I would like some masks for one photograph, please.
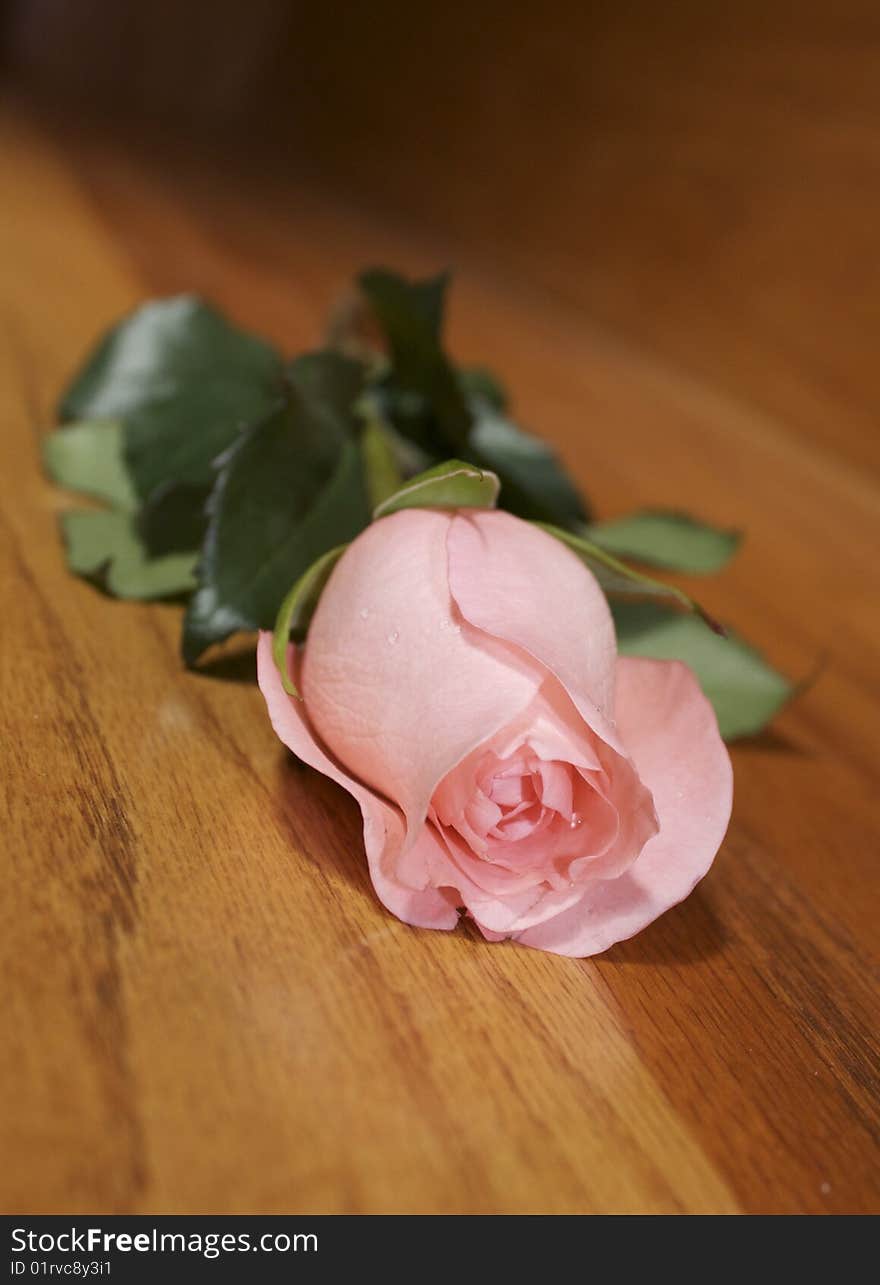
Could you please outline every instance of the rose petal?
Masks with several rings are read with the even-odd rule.
[[[494,777],[490,783],[490,791],[489,796],[492,802],[501,808],[516,809],[531,805],[535,801],[533,796],[527,799],[525,783],[529,778],[522,775],[514,775],[508,774]]]
[[[624,658],[618,661],[616,706],[619,730],[642,778],[651,790],[660,822],[659,833],[649,840],[636,862],[619,878],[591,883],[581,901],[563,914],[517,935],[518,942],[563,955],[582,957],[602,952],[617,942],[630,937],[687,896],[710,867],[726,831],[732,804],[732,771],[728,753],[720,737],[714,712],[690,669],[681,663]]]
[[[401,806],[413,837],[420,832],[434,789],[453,767],[529,705],[547,672],[517,648],[474,629],[459,617],[449,591],[446,539],[453,518],[448,513],[414,509],[402,511],[372,524],[344,554],[331,575],[312,620],[302,670],[303,692],[313,727],[335,757],[360,779]]]
[[[573,808],[573,781],[572,768],[566,763],[553,760],[540,762],[537,769],[542,783],[541,801],[544,805],[558,813],[566,819],[570,819]]]
[[[614,810],[618,818],[617,834],[610,848],[603,843],[593,846],[586,831],[584,855],[591,854],[591,862],[572,866],[571,876],[605,877],[620,874],[635,858],[659,826],[650,792],[626,752],[620,754],[606,745],[586,727],[561,683],[551,677],[546,682],[529,712],[531,721],[527,734],[528,743],[543,762],[561,761],[578,768],[581,776]]]
[[[524,917],[547,895],[539,875],[519,877],[477,858],[457,838],[454,832],[444,832],[442,846],[432,852],[432,880],[439,885],[452,885],[457,889],[460,901],[483,926],[506,935],[519,925],[532,922]]]
[[[595,578],[572,551],[551,535],[502,511],[469,511],[455,514],[448,533],[449,587],[463,617],[491,636],[510,641],[544,664],[562,683],[583,718],[606,743],[623,752],[612,723],[616,648],[614,629],[608,604]]]
[[[393,914],[408,924],[428,928],[453,929],[458,921],[455,897],[429,886],[420,892],[405,888],[388,878],[385,873],[403,842],[405,831],[403,819],[399,811],[349,775],[330,759],[317,740],[307,721],[304,704],[285,693],[272,653],[272,635],[264,631],[259,638],[257,653],[258,682],[267,705],[271,722],[279,738],[301,760],[345,788],[358,801],[364,821],[364,840],[371,876],[377,895]],[[428,849],[435,842],[427,826],[417,845],[427,877]],[[292,678],[295,664],[295,649],[291,647],[288,654],[288,667]]]

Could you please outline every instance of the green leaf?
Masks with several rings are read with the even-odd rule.
[[[388,420],[382,417],[383,429],[391,446],[396,465],[403,479],[401,485],[409,478],[413,477],[440,462],[421,448],[411,439],[400,434]]]
[[[243,427],[266,415],[281,394],[283,369],[278,353],[267,343],[234,327],[210,306],[192,296],[180,296],[143,305],[104,336],[60,401],[61,419],[114,418],[124,422],[125,458],[137,495],[148,504],[158,489],[180,484],[207,490],[213,481],[212,462],[229,446]]]
[[[400,490],[404,483],[404,477],[398,465],[393,441],[385,424],[375,411],[368,410],[361,441],[367,487],[370,503],[374,509]]]
[[[285,598],[278,613],[273,634],[273,654],[285,691],[299,699],[300,694],[289,677],[287,665],[287,649],[292,633],[299,641],[305,637],[309,624],[322,592],[336,564],[348,545],[344,544],[328,551],[309,567],[294,585]]]
[[[184,622],[183,653],[186,663],[192,666],[206,647],[238,631],[273,627],[280,604],[291,585],[317,558],[335,546],[352,540],[370,521],[359,449],[351,439],[341,446],[327,439],[326,415],[319,416],[294,392],[289,403],[242,435],[220,463],[217,481],[209,503],[210,521],[199,566],[199,587],[190,602]]]
[[[417,309],[436,340],[441,341],[446,301],[446,295],[449,283],[449,272],[444,272],[434,277],[416,281],[410,283],[392,273],[385,274],[405,283],[408,290],[412,304]]]
[[[379,268],[363,274],[359,283],[386,335],[391,363],[377,385],[385,415],[397,432],[415,443],[430,458],[441,459],[452,452],[462,459],[497,473],[502,485],[502,507],[522,517],[574,527],[588,521],[588,507],[552,450],[540,439],[520,429],[503,415],[507,399],[504,389],[491,372],[479,367],[455,369],[446,357],[440,339],[445,278],[433,282],[413,283]]]
[[[313,435],[323,438],[323,447],[340,445],[355,429],[355,407],[364,390],[366,368],[361,361],[329,348],[300,355],[289,363],[286,369],[287,379],[309,411],[309,427]]]
[[[695,615],[716,634],[724,636],[726,631],[691,597],[675,586],[644,576],[583,537],[548,524],[539,522],[535,524],[564,543],[576,553],[596,577],[606,595],[671,598],[681,607]]]
[[[203,487],[196,487],[186,484],[166,483],[154,492],[148,505],[140,510],[137,519],[138,533],[152,556],[160,556],[183,549],[197,549],[203,540],[207,523],[206,505],[209,492]]]
[[[735,553],[741,538],[740,532],[716,528],[700,522],[684,513],[658,510],[645,510],[608,522],[591,525],[587,533],[590,540],[613,554],[670,570],[698,574],[718,572]]]
[[[136,505],[136,497],[124,464],[121,425],[118,421],[82,421],[48,434],[42,440],[43,461],[50,477],[58,484],[70,490],[84,493],[109,502],[118,508],[131,509]]]
[[[344,441],[355,431],[354,404],[361,394],[364,382],[364,366],[359,362],[332,351],[318,351],[301,355],[287,365],[285,379],[310,410],[306,422],[309,439],[302,442],[303,448],[332,461]],[[156,555],[184,548],[198,547],[203,541],[208,519],[206,509],[209,489],[173,481],[158,487],[139,517],[139,530],[152,554]]]
[[[468,367],[458,367],[456,373],[461,387],[468,402],[482,403],[486,408],[499,414],[504,414],[509,404],[509,398],[505,387],[491,370],[482,366],[472,366]]]
[[[586,503],[551,448],[539,438],[524,431],[502,416],[484,407],[477,415],[466,454],[476,463],[497,472],[501,482],[504,508],[528,520],[547,521],[567,527],[585,522],[588,515]]]
[[[61,526],[67,549],[68,566],[74,573],[96,581],[117,597],[133,599],[153,599],[173,596],[189,591],[195,586],[194,569],[197,555],[193,552],[153,559],[148,557],[136,533],[132,514],[119,510],[74,510],[61,515]]]
[[[466,443],[471,424],[471,414],[452,365],[447,360],[439,340],[446,278],[414,283],[385,269],[372,269],[360,275],[359,284],[386,337],[391,359],[391,368],[385,382],[393,422],[400,431],[416,440],[419,445],[437,452],[452,448],[459,451]]]
[[[436,508],[445,509],[494,507],[499,493],[499,480],[494,473],[476,468],[472,465],[459,460],[449,460],[437,465],[407,482],[401,489],[387,499],[374,510],[373,517],[377,519],[406,508]]]
[[[148,599],[175,596],[189,591],[196,585],[193,572],[197,554],[192,550],[166,557],[150,558],[140,538],[133,510],[137,501],[123,461],[121,425],[116,421],[81,421],[57,431],[43,439],[43,455],[48,473],[58,484],[115,504],[112,510],[75,510],[62,514],[60,521],[70,570],[103,586],[109,592],[120,598]]]
[[[761,731],[795,692],[794,685],[770,666],[757,651],[733,634],[721,639],[703,628],[697,620],[655,603],[616,602],[612,604],[620,654],[665,660],[680,659],[693,669],[703,690],[715,709],[721,733],[726,741]]]

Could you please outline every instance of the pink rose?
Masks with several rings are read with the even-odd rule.
[[[706,873],[724,836],[731,808],[733,773],[712,709],[689,669],[681,663],[617,657],[611,613],[595,578],[562,542],[501,511],[409,509],[376,521],[351,545],[334,569],[312,620],[302,658],[290,647],[288,663],[304,700],[286,694],[273,661],[270,634],[260,636],[258,675],[275,731],[295,755],[347,788],[362,808],[366,853],[377,895],[398,918],[421,927],[452,929],[464,906],[488,940],[508,939],[568,956],[591,956],[632,935],[685,897]]]

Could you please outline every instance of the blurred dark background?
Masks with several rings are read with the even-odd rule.
[[[277,0],[8,0],[0,8],[5,84],[47,112],[89,128],[186,144],[232,168],[239,160],[295,185],[307,174],[379,212],[476,250],[499,269],[556,293],[638,346],[775,415],[796,420],[799,432],[843,450],[859,467],[880,465],[878,327],[880,320],[880,6],[873,0],[745,1],[731,7],[688,0],[665,6],[651,0],[443,3],[316,4]],[[845,444],[837,439],[842,416],[848,424]]]

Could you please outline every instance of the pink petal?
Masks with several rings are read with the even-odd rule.
[[[464,816],[470,829],[477,834],[483,837],[496,826],[502,815],[502,809],[493,801],[481,793],[474,793],[468,801],[464,809]]]
[[[458,762],[512,719],[531,701],[545,676],[543,668],[516,648],[484,634],[461,619],[450,596],[446,539],[453,520],[449,513],[416,509],[399,512],[372,524],[351,546],[336,565],[311,622],[302,670],[304,695],[312,726],[336,758],[361,780],[401,806],[413,835],[419,834],[435,787]]]
[[[507,934],[513,931],[519,923],[547,895],[539,875],[519,877],[474,857],[470,851],[457,842],[455,834],[445,833],[444,850],[435,853],[432,872],[434,883],[455,886],[459,895],[459,904],[466,906],[478,923],[496,932]]]
[[[454,831],[443,830],[442,842],[431,848],[431,878],[435,886],[454,887],[459,895],[458,904],[464,904],[480,927],[509,936],[559,914],[580,899],[583,889],[573,887],[566,881],[562,887],[548,888],[545,880],[546,871],[536,870],[517,872],[477,857],[458,837]]]
[[[525,798],[525,789],[523,776],[499,775],[492,780],[490,790],[490,796],[493,803],[510,808],[517,808],[534,802],[533,798],[529,799]]]
[[[571,550],[546,532],[503,511],[474,511],[457,512],[449,530],[449,585],[464,619],[495,637],[507,640],[533,656],[557,676],[583,718],[605,742],[621,750],[613,725],[614,673],[616,646],[613,624],[607,602],[595,578]]]
[[[618,878],[589,884],[583,898],[568,911],[518,935],[520,943],[567,956],[583,957],[601,952],[634,934],[686,897],[709,869],[726,831],[732,805],[732,769],[711,705],[701,691],[691,670],[681,663],[621,657],[618,663],[616,706],[620,734],[634,760],[640,776],[652,792],[661,827],[632,866]]]
[[[538,770],[542,783],[541,801],[547,807],[552,809],[567,819],[571,817],[573,806],[573,771],[570,765],[556,761],[544,761],[539,764]]]
[[[603,877],[609,874],[617,875],[634,860],[657,828],[657,819],[651,795],[624,747],[622,754],[610,748],[586,727],[561,683],[550,677],[529,712],[531,721],[526,734],[528,742],[543,763],[557,761],[573,765],[594,790],[613,808],[619,820],[613,845],[608,849],[602,841],[596,848],[585,831],[583,855],[592,854],[590,865],[574,865],[571,870],[571,878],[587,874]],[[600,850],[603,854],[601,860],[596,859]]]
[[[402,816],[398,811],[344,771],[330,759],[317,740],[307,720],[304,704],[285,693],[273,658],[271,633],[262,632],[259,639],[257,653],[258,679],[274,729],[281,740],[297,757],[348,790],[360,806],[364,824],[364,841],[372,880],[378,897],[392,913],[405,922],[419,927],[453,929],[458,921],[455,898],[432,887],[417,892],[403,887],[389,878],[385,872],[393,866],[395,857],[403,842],[405,830]],[[422,863],[427,873],[429,855],[424,849],[437,841],[427,825],[416,844],[416,854],[421,847]],[[293,675],[296,650],[291,646],[288,655],[289,672]]]

